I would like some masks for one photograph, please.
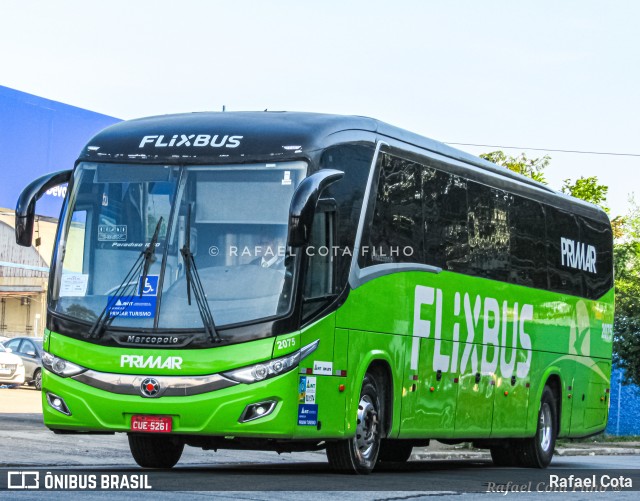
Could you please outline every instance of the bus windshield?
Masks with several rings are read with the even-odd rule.
[[[93,324],[103,312],[109,318],[111,327],[127,330],[204,329],[201,310],[193,296],[193,287],[183,255],[190,252],[209,307],[217,327],[254,321],[281,315],[290,310],[292,259],[284,259],[289,207],[294,190],[306,175],[307,165],[303,162],[209,166],[170,166],[82,163],[76,169],[58,243],[50,305],[51,311]],[[130,273],[156,235],[155,243],[143,267],[146,271]]]

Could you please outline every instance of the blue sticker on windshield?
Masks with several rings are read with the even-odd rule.
[[[108,306],[109,317],[136,318],[152,318],[155,316],[157,296],[132,296],[120,297],[110,296]]]
[[[146,275],[143,286],[142,275],[139,279],[138,288],[138,295],[121,297],[109,296],[107,309],[110,317],[135,318],[154,318],[156,309],[159,279],[159,275]]]
[[[157,296],[158,289],[159,275],[147,275],[145,278],[145,283],[143,288],[142,279],[144,277],[140,277],[138,293],[144,296]]]
[[[302,404],[298,406],[298,425],[307,426],[317,426],[318,418],[318,404]]]

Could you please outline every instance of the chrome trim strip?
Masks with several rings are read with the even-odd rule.
[[[319,338],[311,343],[305,346],[300,349],[300,355],[298,361],[298,363],[317,349],[320,341]]]
[[[163,376],[133,375],[109,373],[88,370],[71,378],[84,384],[116,394],[131,395],[136,395],[147,398],[158,398],[164,396],[191,396],[222,389],[240,384],[219,374],[200,376]],[[140,387],[142,381],[152,376],[159,384],[160,388],[159,392],[152,397],[147,397],[142,394]]]
[[[442,268],[434,266],[417,263],[385,263],[383,264],[371,266],[364,269],[359,269],[359,275],[357,279],[357,285],[359,286],[369,281],[382,276],[395,273],[414,271],[427,272],[437,274],[442,273]]]

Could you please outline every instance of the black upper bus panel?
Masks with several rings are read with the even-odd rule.
[[[313,152],[337,143],[333,135],[341,132],[339,142],[362,140],[363,134],[370,135],[370,140],[395,140],[480,169],[487,175],[486,183],[490,185],[509,183],[532,188],[537,192],[536,199],[557,207],[575,210],[595,220],[608,224],[608,218],[602,210],[588,203],[571,198],[544,185],[480,158],[433,140],[367,117],[294,112],[200,112],[151,117],[120,122],[105,129],[92,138],[80,154],[78,161],[178,164],[204,164],[264,162],[267,158],[278,161],[313,157]],[[353,132],[353,138],[349,139],[349,132]]]
[[[92,138],[80,155],[79,161],[127,161],[175,164],[180,163],[212,164],[224,162],[249,162],[259,158],[261,162],[270,157],[275,161],[303,157],[329,144],[326,139],[334,133],[349,130],[375,132],[377,125],[375,120],[362,117],[348,117],[309,113],[275,112],[200,112],[152,117],[121,122],[105,129]]]

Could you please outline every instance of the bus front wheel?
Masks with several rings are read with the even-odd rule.
[[[326,451],[328,460],[333,469],[345,473],[367,474],[372,471],[377,461],[380,445],[382,432],[380,391],[378,385],[380,384],[372,374],[368,373],[364,378],[358,405],[355,436],[350,439],[327,443]]]
[[[184,447],[184,443],[176,441],[173,437],[153,435],[143,435],[129,434],[128,439],[131,452],[134,459],[139,466],[149,468],[172,468],[179,460],[182,454]]]

